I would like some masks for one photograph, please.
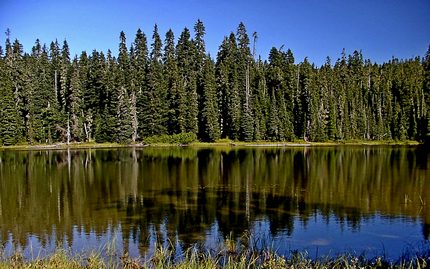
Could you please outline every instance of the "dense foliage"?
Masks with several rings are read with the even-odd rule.
[[[289,141],[297,139],[309,141],[360,140],[424,140],[430,138],[430,49],[423,59],[417,58],[405,60],[393,59],[386,63],[376,64],[364,59],[360,51],[354,51],[350,56],[344,51],[333,65],[328,57],[324,65],[317,67],[306,59],[296,64],[291,50],[272,48],[267,61],[255,58],[257,34],[253,33],[251,40],[243,23],[238,26],[237,32],[225,37],[214,61],[205,50],[205,26],[200,20],[194,26],[194,35],[185,27],[175,44],[174,33],[169,29],[163,42],[155,24],[149,48],[146,36],[139,28],[131,45],[127,49],[125,32],[120,33],[118,58],[109,51],[105,54],[94,50],[89,56],[85,51],[71,59],[67,40],[61,46],[56,40],[47,47],[37,39],[30,53],[26,53],[17,39],[12,44],[7,31],[4,51],[0,46],[0,145],[90,141],[127,143],[141,141],[148,137],[186,133],[195,134],[200,141],[214,141],[221,138],[246,141],[270,140],[275,141]]]

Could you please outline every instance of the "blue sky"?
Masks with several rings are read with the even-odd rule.
[[[6,28],[10,28],[12,40],[16,38],[24,45],[24,51],[30,51],[37,38],[47,44],[56,39],[61,43],[66,38],[73,55],[85,50],[89,52],[95,49],[102,51],[110,49],[117,54],[120,30],[126,32],[128,45],[132,41],[138,28],[142,29],[150,40],[154,23],[158,24],[161,37],[170,27],[179,36],[184,27],[192,29],[197,19],[201,19],[206,27],[206,37],[207,49],[214,58],[223,37],[236,29],[239,22],[244,21],[250,37],[255,30],[258,34],[257,51],[265,60],[272,46],[291,48],[298,63],[307,56],[310,61],[319,65],[323,64],[327,56],[331,56],[333,63],[339,56],[344,47],[348,54],[361,49],[365,57],[379,63],[390,60],[394,56],[400,58],[407,58],[424,55],[430,43],[430,0],[358,0],[354,1],[340,0],[265,0],[260,1],[254,0],[207,0],[152,0],[71,0],[67,1],[31,0],[0,0],[0,44],[4,46]]]

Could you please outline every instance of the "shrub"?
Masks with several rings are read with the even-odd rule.
[[[143,142],[149,144],[175,144],[186,145],[191,143],[197,141],[197,137],[196,134],[192,133],[178,133],[180,134],[166,135],[159,135],[147,137],[143,139]]]

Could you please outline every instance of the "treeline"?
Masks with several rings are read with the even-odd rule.
[[[94,50],[89,56],[85,51],[71,59],[67,40],[61,46],[56,40],[47,47],[37,39],[30,53],[26,53],[17,39],[12,43],[7,31],[4,51],[0,46],[0,144],[72,142],[88,141],[129,143],[144,140],[148,137],[186,133],[197,136],[200,141],[215,141],[221,138],[246,141],[290,141],[298,139],[309,141],[362,140],[423,140],[430,136],[430,49],[423,59],[417,58],[405,60],[393,59],[387,63],[377,64],[363,58],[361,52],[355,51],[349,56],[344,51],[334,64],[328,57],[324,65],[317,67],[306,59],[296,64],[292,50],[272,48],[266,62],[255,56],[257,33],[249,36],[243,23],[238,24],[237,32],[225,37],[220,46],[215,60],[205,51],[205,25],[199,20],[194,26],[194,35],[185,27],[176,42],[173,31],[169,29],[163,41],[155,24],[149,48],[146,35],[139,28],[129,49],[124,32],[120,33],[119,52],[116,58],[110,50],[105,53]]]

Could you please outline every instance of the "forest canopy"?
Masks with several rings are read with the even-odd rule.
[[[221,138],[244,141],[286,141],[411,140],[423,141],[430,138],[430,49],[423,58],[403,59],[393,58],[385,63],[377,64],[363,57],[361,51],[355,51],[348,56],[344,49],[334,64],[329,57],[320,68],[309,62],[307,58],[296,64],[292,50],[272,47],[266,61],[255,55],[257,32],[249,35],[243,23],[223,39],[215,58],[210,57],[205,48],[205,26],[199,19],[192,31],[185,27],[176,41],[173,31],[169,30],[162,39],[155,24],[150,40],[139,28],[130,47],[126,46],[126,35],[122,31],[119,36],[118,53],[93,51],[89,54],[84,51],[78,56],[71,58],[67,40],[60,45],[57,40],[50,43],[49,47],[36,40],[30,52],[25,52],[18,39],[12,42],[7,30],[4,48],[0,47],[0,145],[29,144],[88,141],[129,143],[143,141],[149,137],[180,134],[197,137],[200,141],[215,141]]]

